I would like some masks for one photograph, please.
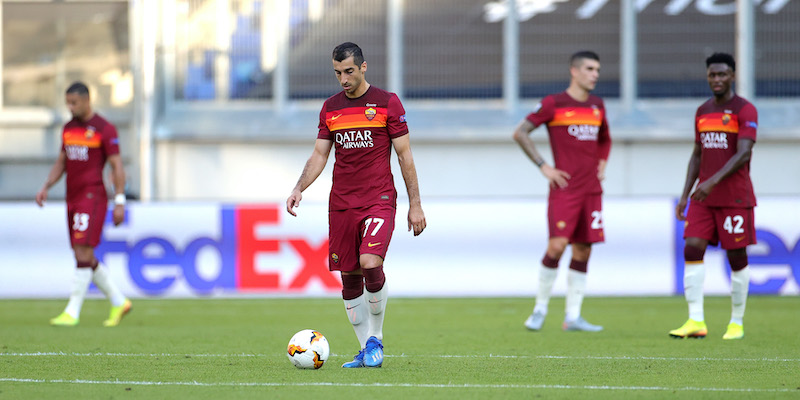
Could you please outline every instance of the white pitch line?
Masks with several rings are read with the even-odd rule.
[[[265,357],[269,355],[263,354],[232,353],[230,354],[190,354],[186,353],[182,354],[178,353],[121,353],[99,352],[80,353],[76,352],[24,352],[18,353],[10,352],[8,353],[0,353],[0,357],[4,356],[25,357],[63,356],[88,357],[98,356],[102,357],[185,357]]]
[[[667,357],[645,356],[575,356],[541,355],[523,356],[515,355],[497,355],[493,354],[485,355],[438,355],[434,356],[418,355],[409,355],[401,354],[393,357],[430,357],[453,358],[500,358],[523,359],[567,359],[590,360],[645,360],[668,361],[720,361],[743,362],[800,362],[800,359],[784,358],[724,358],[702,357]]]
[[[638,391],[680,391],[703,392],[736,392],[763,393],[796,392],[796,389],[778,388],[774,389],[764,388],[730,388],[708,387],[670,387],[648,386],[617,386],[595,385],[553,385],[497,384],[424,384],[402,383],[368,383],[315,382],[303,383],[281,382],[199,382],[195,381],[181,382],[149,381],[122,381],[118,380],[108,381],[86,380],[11,378],[0,378],[0,382],[29,383],[36,383],[114,385],[149,386],[187,386],[210,387],[298,387],[307,386],[330,387],[377,387],[400,388],[456,388],[509,389],[549,389],[582,390]]]
[[[520,359],[562,359],[585,360],[621,360],[678,361],[703,361],[726,362],[800,362],[798,358],[725,358],[703,357],[667,357],[645,356],[571,356],[549,355],[499,355],[495,354],[481,355],[410,355],[406,354],[392,355],[388,354],[384,357],[411,358],[497,358]],[[95,356],[116,357],[214,357],[267,357],[274,356],[274,354],[254,354],[242,353],[220,354],[191,354],[169,353],[120,353],[98,352],[81,353],[75,352],[8,352],[0,353],[0,357],[25,357],[58,356],[91,357]],[[344,356],[340,354],[332,354],[332,356]]]

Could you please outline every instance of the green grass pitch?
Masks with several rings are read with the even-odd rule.
[[[389,298],[385,328],[385,361],[382,369],[340,369],[357,351],[356,340],[340,299],[259,299],[134,300],[133,312],[116,328],[101,327],[108,308],[106,300],[87,300],[79,327],[52,328],[47,320],[61,312],[66,300],[0,300],[0,399],[58,398],[147,399],[310,398],[333,399],[371,398],[390,399],[583,398],[776,399],[800,397],[800,297],[750,297],[745,320],[745,338],[739,342],[721,340],[731,311],[729,297],[706,298],[706,318],[710,335],[705,339],[672,340],[666,333],[686,320],[686,306],[682,297],[652,298],[586,298],[583,312],[586,318],[607,328],[601,333],[562,332],[563,298],[552,300],[549,318],[541,332],[529,332],[521,325],[532,309],[532,298]],[[319,329],[330,341],[332,356],[320,370],[297,370],[285,356],[287,341],[296,331],[307,328]]]

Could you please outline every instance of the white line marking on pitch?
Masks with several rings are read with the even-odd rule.
[[[800,359],[782,358],[724,358],[702,357],[667,357],[645,356],[570,356],[548,355],[518,356],[520,355],[502,355],[491,354],[487,355],[439,355],[431,357],[452,358],[501,358],[524,359],[568,359],[591,360],[651,360],[674,361],[721,361],[744,362],[800,362]],[[424,355],[409,355],[401,354],[393,357],[427,357]]]
[[[564,359],[587,360],[642,360],[665,361],[694,361],[757,362],[800,362],[798,358],[724,358],[702,357],[667,357],[645,356],[575,356],[541,355],[522,356],[518,355],[499,355],[495,354],[483,355],[409,355],[405,354],[393,355],[388,354],[384,357],[394,357],[403,358],[407,357],[422,358],[498,358],[521,359]],[[220,354],[191,354],[169,353],[125,353],[91,352],[87,353],[69,352],[10,352],[6,353],[0,353],[0,357],[4,356],[9,357],[69,356],[82,357],[102,356],[111,357],[238,357],[267,357],[274,356],[274,354],[254,354],[242,353]],[[332,356],[348,356],[340,354],[332,354]]]
[[[400,383],[372,383],[368,384],[360,383],[313,382],[307,383],[275,382],[199,382],[195,381],[187,382],[141,381],[122,381],[116,380],[112,381],[49,379],[0,378],[0,382],[31,383],[46,383],[87,384],[104,385],[108,384],[119,385],[146,386],[188,386],[211,387],[287,387],[310,386],[333,387],[387,387],[410,388],[473,388],[496,389],[557,389],[580,390],[647,391],[684,391],[707,392],[794,392],[798,390],[783,388],[772,389],[764,388],[726,388],[704,387],[673,387],[639,386],[574,385],[535,385],[513,384],[422,384]]]
[[[269,355],[261,354],[233,353],[229,354],[207,354],[153,353],[121,353],[99,352],[80,353],[76,352],[24,352],[20,353],[0,353],[0,356],[33,357],[48,356],[64,356],[87,357],[99,356],[114,357],[265,357]]]

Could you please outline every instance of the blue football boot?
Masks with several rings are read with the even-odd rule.
[[[363,349],[359,351],[359,353],[354,357],[353,361],[346,362],[341,366],[344,368],[360,368],[365,366],[364,361],[364,351]]]
[[[366,367],[381,367],[384,358],[383,347],[381,340],[373,336],[367,340],[366,346],[364,350],[363,363]]]

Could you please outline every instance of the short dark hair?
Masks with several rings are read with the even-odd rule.
[[[82,82],[78,81],[71,84],[66,91],[66,94],[77,94],[81,96],[89,96],[89,90],[86,84]]]
[[[708,68],[712,64],[716,64],[720,63],[728,65],[732,71],[735,71],[735,60],[733,56],[727,53],[717,52],[706,58],[706,67]]]
[[[360,66],[364,61],[363,54],[361,48],[357,44],[350,42],[345,42],[335,47],[332,54],[332,59],[339,62],[343,61],[351,56],[354,58],[355,65]]]
[[[599,62],[600,60],[598,54],[593,51],[583,50],[584,51],[579,51],[573,54],[570,58],[570,66],[575,66],[577,62],[586,59],[591,59]]]

